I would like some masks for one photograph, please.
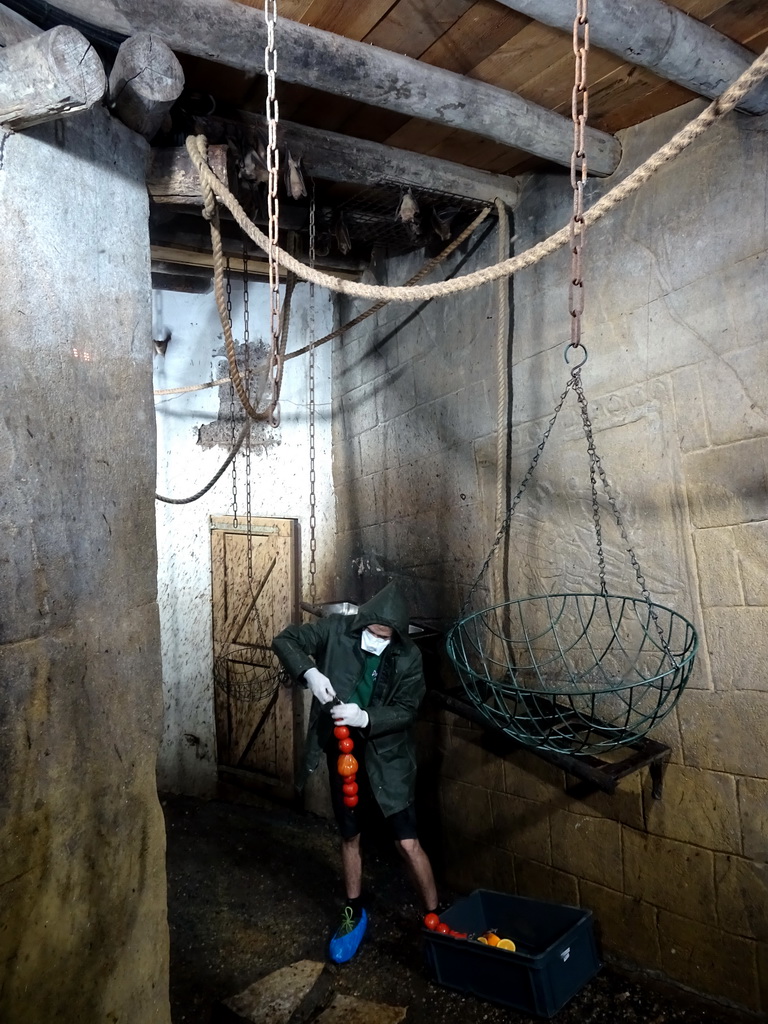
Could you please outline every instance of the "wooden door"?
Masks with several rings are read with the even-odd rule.
[[[252,518],[249,544],[246,519],[240,518],[236,529],[232,517],[211,517],[212,615],[214,668],[215,718],[219,772],[228,782],[237,779],[286,799],[294,796],[295,750],[293,694],[270,647],[273,636],[292,621],[297,621],[298,608],[296,520]]]

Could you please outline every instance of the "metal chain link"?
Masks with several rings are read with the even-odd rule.
[[[588,0],[577,0],[577,12],[573,23],[574,83],[572,94],[573,147],[571,158],[571,183],[573,190],[573,208],[570,226],[571,275],[569,289],[569,310],[571,317],[571,345],[577,347],[581,344],[582,317],[584,306],[584,297],[582,271],[582,254],[585,242],[584,197],[588,171],[585,139],[588,111],[587,63],[589,49]]]
[[[555,423],[569,392],[574,385],[573,371],[560,397],[530,464],[507,513],[498,530],[491,548],[474,582],[471,587],[463,604],[461,615],[464,616],[473,596],[479,585],[498,547],[508,530],[511,520],[524,493],[533,475]]]
[[[250,323],[249,300],[249,270],[247,244],[243,244],[243,315],[244,381],[246,391],[250,400],[252,371],[250,363]],[[249,424],[244,443],[246,487],[246,525],[247,547],[247,576],[249,591],[253,593],[253,547],[252,524],[251,485],[251,433]]]
[[[277,142],[277,129],[279,114],[276,92],[276,78],[277,56],[275,46],[275,29],[277,18],[277,0],[265,0],[264,13],[267,30],[267,43],[264,54],[264,63],[267,82],[266,117],[268,124],[267,164],[268,174],[268,258],[269,264],[271,352],[269,365],[270,399],[270,423],[274,428],[280,424],[279,389],[282,370],[282,358],[280,350],[280,280],[277,253],[279,217],[278,182],[279,174],[279,154]]]
[[[231,273],[230,260],[227,255],[225,265],[226,287],[226,308],[229,325],[231,331],[232,318]],[[230,377],[230,397],[231,449],[234,449],[236,442],[236,432],[235,427],[236,423],[235,388]],[[232,461],[232,497],[233,525],[236,529],[238,525],[237,506],[237,466],[235,457]]]
[[[579,403],[583,425],[588,444],[591,466],[591,477],[596,473],[599,477],[619,531],[634,570],[639,588],[647,605],[665,653],[677,668],[678,663],[668,644],[653,605],[652,598],[638,560],[632,547],[616,500],[594,443],[593,429],[588,410],[588,404],[581,381],[580,370],[577,366],[572,372],[573,387]],[[604,577],[605,564],[603,560],[602,567],[601,591],[605,596]],[[593,490],[593,507],[599,517],[596,495]]]
[[[317,548],[316,525],[316,479],[315,458],[316,454],[315,419],[316,408],[315,399],[315,285],[310,281],[309,292],[309,326],[310,340],[308,362],[309,386],[309,428],[310,492],[309,543],[310,552],[309,563],[309,595],[311,603],[316,604],[316,577],[317,569],[316,552]],[[310,268],[314,268],[316,259],[316,204],[315,187],[313,182],[310,206],[309,255]]]

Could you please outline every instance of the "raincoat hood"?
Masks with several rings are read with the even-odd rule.
[[[367,602],[360,607],[352,624],[352,630],[357,632],[374,623],[391,627],[401,642],[408,640],[409,610],[406,599],[397,583],[392,581]]]

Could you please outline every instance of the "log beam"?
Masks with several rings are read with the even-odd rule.
[[[659,76],[674,82],[699,95],[712,99],[718,96],[754,61],[756,54],[680,10],[658,0],[633,0],[632,4],[611,0],[589,0],[589,21],[590,43],[613,54],[630,63],[647,68]],[[550,26],[572,33],[574,10],[562,0],[500,0],[505,6]],[[768,83],[763,82],[745,97],[738,108],[753,114],[768,113]]]
[[[150,197],[157,204],[203,206],[203,200],[198,173],[185,147],[180,148],[152,148],[151,153],[151,160],[147,176],[147,185]],[[227,158],[227,147],[222,145],[213,145],[208,147],[208,157],[211,168],[224,183],[228,185]]]
[[[571,120],[503,89],[383,49],[282,18],[277,26],[277,77],[284,81],[306,85],[329,93],[471,133],[570,168],[574,129]],[[225,65],[254,76],[264,74],[263,57],[268,35],[262,11],[230,0],[125,0],[101,0],[97,6],[88,0],[56,0],[55,4],[41,3],[41,15],[76,18],[97,30],[129,34],[145,31],[160,37],[175,51]],[[592,174],[607,175],[616,170],[620,157],[620,143],[612,136],[588,127],[586,136]],[[35,0],[24,0],[31,7]]]
[[[19,42],[41,35],[42,30],[24,17],[0,3],[0,47],[9,47]]]
[[[126,40],[119,48],[109,79],[109,103],[113,113],[129,127],[149,140],[158,132],[166,115],[184,88],[184,73],[174,53],[161,39],[147,32],[140,32]]]
[[[79,31],[67,26],[59,26],[50,30],[0,50],[0,124],[8,129],[20,130],[90,108],[102,99],[106,91],[107,79],[100,59],[91,45]]]
[[[522,185],[519,179],[493,173],[369,141],[320,130],[281,120],[278,126],[278,144],[282,150],[288,149],[310,177],[333,182],[369,185],[388,181],[492,204],[495,198],[501,198],[510,209],[514,209],[520,197]],[[266,134],[269,125],[264,117],[243,111],[237,127],[219,118],[196,118],[195,123],[199,130],[216,138],[229,134],[227,130],[230,126],[236,138],[250,127]]]

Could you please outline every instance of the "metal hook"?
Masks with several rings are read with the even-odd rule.
[[[271,427],[275,428],[279,427],[280,423],[280,407],[279,402],[275,403],[275,404],[270,412],[269,418],[269,422]]]
[[[572,372],[579,369],[584,365],[588,358],[588,354],[585,346],[580,342],[575,344],[569,343],[565,346],[564,357],[566,364],[570,365],[568,355],[569,350],[580,348],[584,351],[584,355],[580,362],[572,367]]]

